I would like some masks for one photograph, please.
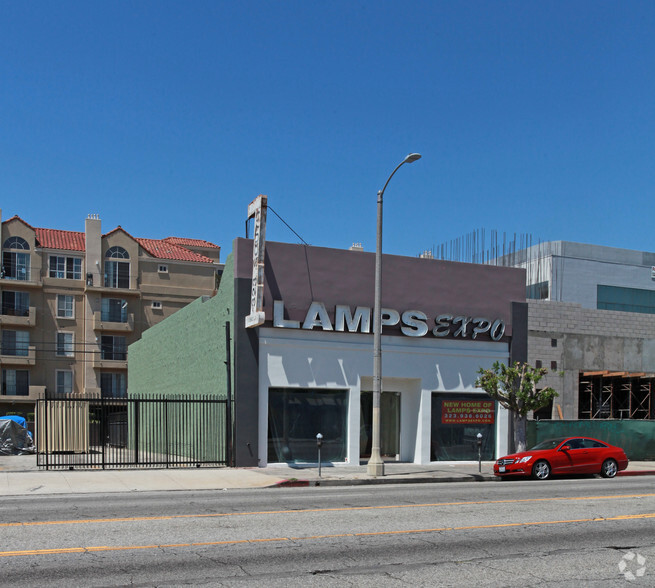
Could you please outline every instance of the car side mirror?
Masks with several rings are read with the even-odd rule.
[[[565,451],[567,451],[571,449],[571,446],[567,445],[565,445],[561,447],[560,450]]]

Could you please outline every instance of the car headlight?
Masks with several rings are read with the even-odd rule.
[[[520,459],[519,462],[519,463],[523,463],[527,462],[532,459],[532,458],[531,454],[530,456],[526,456]]]

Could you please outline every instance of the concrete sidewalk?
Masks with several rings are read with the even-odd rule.
[[[385,477],[371,477],[366,472],[366,465],[322,465],[320,478],[317,467],[274,465],[264,468],[224,468],[130,469],[91,470],[38,470],[35,455],[23,456],[0,456],[0,493],[6,496],[98,493],[189,490],[217,490],[276,487],[358,485],[392,483],[428,483],[474,481],[494,481],[498,479],[493,476],[493,462],[482,462],[480,470],[478,462],[441,462],[424,465],[392,462],[385,464]],[[655,462],[631,462],[628,469],[618,475],[655,475]]]

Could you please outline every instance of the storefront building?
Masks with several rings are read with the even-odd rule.
[[[219,394],[234,394],[234,464],[241,467],[283,463],[317,462],[316,434],[323,435],[322,462],[359,463],[370,455],[372,414],[374,253],[270,242],[253,256],[253,240],[235,239],[217,297],[195,303],[148,331],[142,341],[130,347],[130,382],[134,392],[204,391]],[[527,311],[524,270],[387,255],[383,257],[382,301],[383,313],[382,349],[381,449],[384,459],[417,463],[478,459],[477,434],[483,434],[482,457],[490,460],[508,449],[508,415],[474,385],[478,370],[494,363],[527,360]],[[226,325],[231,344],[225,343]]]

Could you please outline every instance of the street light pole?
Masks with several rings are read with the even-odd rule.
[[[372,441],[371,454],[367,466],[367,474],[374,476],[384,476],[384,463],[381,458],[380,447],[380,403],[382,386],[381,341],[381,279],[382,257],[382,232],[383,198],[384,192],[392,177],[401,166],[406,163],[412,163],[422,157],[417,153],[411,153],[395,168],[387,180],[383,188],[377,193],[377,221],[376,244],[375,273],[374,322],[373,380],[372,403]]]

